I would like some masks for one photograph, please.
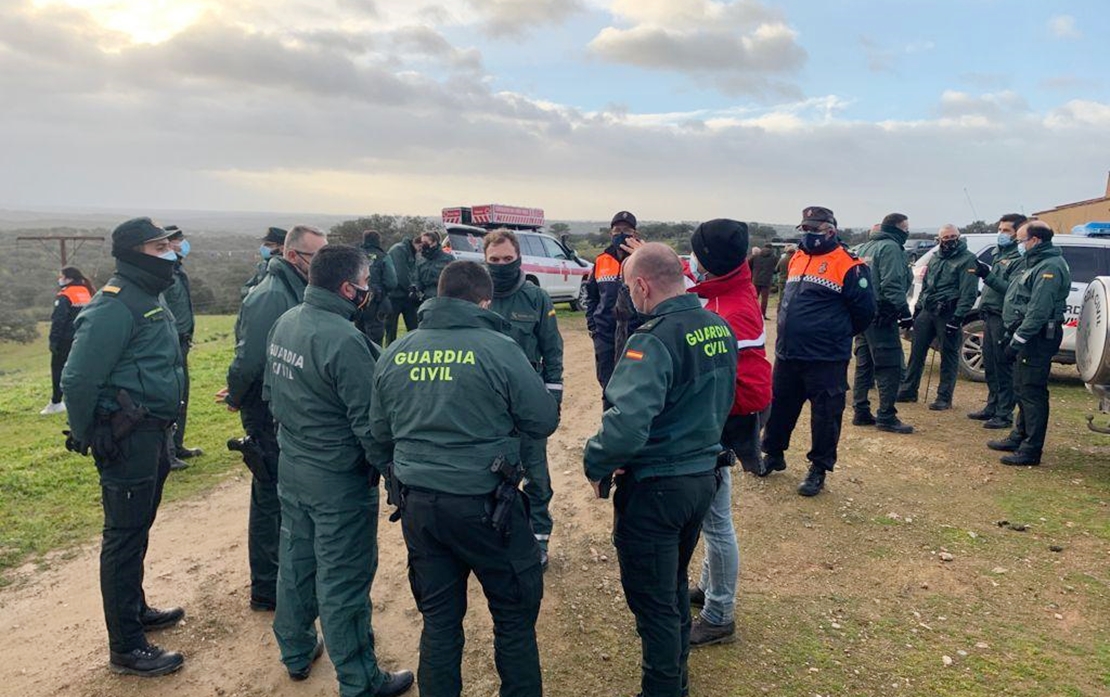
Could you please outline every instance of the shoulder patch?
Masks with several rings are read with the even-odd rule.
[[[1056,276],[1052,273],[1044,273],[1043,275],[1042,273],[1042,278],[1047,279],[1051,279],[1055,277]]]
[[[645,354],[641,351],[631,349],[627,349],[625,353],[625,357],[631,360],[641,361]]]
[[[551,309],[548,313],[548,316],[553,317],[557,316],[555,315],[557,314],[555,309]]]
[[[859,287],[863,288],[867,288],[869,286],[868,279],[865,277],[859,279]]]
[[[842,247],[849,257],[853,259],[859,259],[859,257],[855,252],[850,249],[846,247]]]
[[[121,291],[120,287],[112,285],[106,285],[102,287],[101,291],[105,293],[113,295],[117,294]]]
[[[660,324],[665,319],[665,315],[664,316],[656,317],[644,323],[637,329],[635,333],[646,332],[650,332]]]

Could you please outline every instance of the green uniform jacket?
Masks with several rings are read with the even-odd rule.
[[[945,254],[939,249],[929,260],[923,284],[923,288],[917,303],[918,308],[932,310],[939,304],[949,304],[954,307],[951,316],[960,320],[973,310],[978,291],[978,282],[976,257],[967,249],[966,240],[960,239],[956,247],[951,253]]]
[[[194,334],[195,322],[188,276],[179,260],[175,268],[174,284],[162,294],[165,303],[175,319],[178,335],[190,337]]]
[[[245,298],[251,290],[262,282],[266,278],[269,260],[264,259],[258,262],[255,273],[251,278],[247,280],[241,288],[241,299]]]
[[[311,285],[304,293],[304,303],[283,314],[274,325],[269,335],[263,393],[278,424],[282,461],[336,473],[368,472],[368,457],[372,444],[370,436],[370,410],[373,375],[378,352],[350,320],[356,309],[354,304],[333,292]],[[285,482],[287,473],[283,465],[281,476]],[[302,472],[294,476],[300,481]]]
[[[62,375],[62,384],[71,431],[78,440],[88,443],[98,408],[109,413],[119,408],[116,398],[120,389],[126,390],[136,404],[148,408],[151,417],[169,421],[177,418],[183,391],[184,377],[178,332],[172,315],[158,294],[166,288],[165,283],[138,268],[120,260],[115,273],[76,318],[74,343]]]
[[[1024,259],[1019,252],[1016,243],[1005,247],[996,247],[993,256],[991,273],[985,278],[980,300],[980,311],[985,312],[1002,313],[1006,293],[1012,280],[1024,266]]]
[[[529,361],[541,376],[547,388],[560,403],[563,395],[563,340],[558,328],[555,309],[548,293],[530,282],[523,281],[519,288],[504,297],[494,297],[490,309],[511,323],[510,335],[523,350]]]
[[[904,247],[909,234],[895,226],[882,226],[879,232],[872,234],[870,239],[854,249],[855,254],[867,264],[870,269],[878,307],[875,322],[888,324],[895,320],[909,316],[907,294],[912,278],[907,262]]]
[[[424,257],[416,268],[417,285],[420,289],[425,299],[436,297],[439,277],[446,266],[456,260],[452,255],[440,249],[430,258]]]
[[[1063,321],[1071,285],[1071,275],[1067,262],[1063,259],[1061,250],[1050,242],[1041,242],[1024,255],[1024,268],[1017,272],[1006,293],[1003,314],[1003,322],[1013,333],[1013,344],[1022,345],[1046,328],[1047,324]]]
[[[403,299],[408,296],[410,287],[417,284],[416,271],[417,259],[412,247],[412,238],[405,237],[391,247],[387,254],[392,261],[396,278],[396,286],[390,293],[391,297]]]
[[[489,470],[496,457],[503,456],[511,463],[519,462],[520,435],[540,440],[554,432],[558,424],[558,406],[520,348],[507,336],[509,328],[505,319],[468,301],[451,298],[433,298],[420,306],[419,328],[390,344],[377,364],[371,414],[372,435],[379,449],[372,463],[380,468],[392,460],[397,478],[406,485],[463,495],[488,495],[502,479]]]
[[[392,259],[379,246],[369,246],[363,245],[362,250],[366,254],[370,267],[369,286],[373,292],[374,300],[379,300],[397,287],[397,277]]]
[[[612,406],[604,414],[599,432],[588,440],[584,454],[585,472],[590,481],[597,481],[623,467],[638,480],[653,476],[674,476],[713,470],[720,447],[720,437],[734,399],[737,364],[737,342],[726,320],[702,308],[696,295],[689,294],[666,300],[653,310],[650,319],[631,335],[604,394]]]
[[[303,301],[306,282],[296,269],[282,258],[274,258],[269,263],[266,278],[250,292],[242,304],[235,327],[236,346],[234,356],[228,371],[227,382],[228,391],[227,404],[238,407],[252,390],[261,389],[264,370],[266,366],[267,338],[272,327],[280,316]]]

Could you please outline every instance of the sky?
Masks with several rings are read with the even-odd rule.
[[[443,207],[494,202],[544,208],[551,219],[604,219],[625,208],[646,220],[701,220],[718,217],[792,224],[809,204],[832,208],[843,227],[868,225],[894,210],[908,214],[914,227],[1026,213],[1104,194],[1110,163],[1110,3],[1100,0],[426,0],[3,0],[0,11],[0,208],[118,209],[136,215],[158,209],[434,215]]]

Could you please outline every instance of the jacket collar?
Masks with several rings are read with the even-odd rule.
[[[1025,256],[1027,260],[1027,266],[1031,266],[1038,262],[1051,257],[1057,257],[1062,255],[1061,249],[1050,242],[1042,241],[1032,249],[1028,250]]]
[[[743,263],[733,271],[723,276],[706,279],[687,291],[702,298],[711,299],[730,293],[734,293],[746,287],[752,288],[752,274],[749,264]]]
[[[872,240],[890,239],[896,242],[901,246],[905,245],[908,239],[908,233],[897,226],[887,225],[882,225],[879,231],[870,236]]]
[[[173,285],[172,277],[167,281],[135,265],[117,258],[116,270],[117,274],[131,281],[144,291],[152,295],[158,295]]]
[[[653,309],[650,314],[652,318],[684,311],[701,308],[701,303],[695,295],[688,293],[682,295],[670,298],[662,302]]]
[[[334,292],[316,286],[308,286],[304,293],[304,303],[341,316],[345,319],[349,319],[353,316],[356,309],[353,303]]]
[[[511,328],[511,324],[499,315],[468,301],[445,297],[436,297],[423,302],[418,311],[419,328],[432,329],[484,328],[506,334]]]
[[[290,263],[283,258],[279,257],[272,258],[267,267],[267,273],[275,277],[276,280],[282,283],[297,297],[298,301],[303,301],[305,290],[307,283],[303,277]]]

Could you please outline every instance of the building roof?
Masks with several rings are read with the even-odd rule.
[[[1071,208],[1082,207],[1100,203],[1110,201],[1110,173],[1108,175],[1106,192],[1104,196],[1076,202],[1059,205],[1053,208],[1035,212],[1033,215],[1037,216]]]

